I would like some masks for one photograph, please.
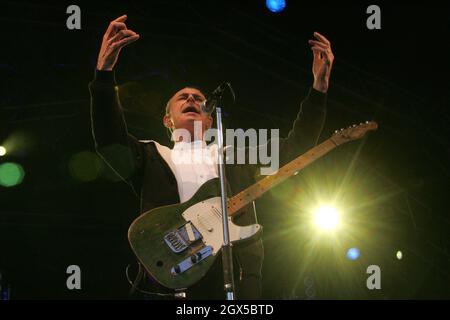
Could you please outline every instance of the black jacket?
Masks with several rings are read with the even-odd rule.
[[[135,137],[128,133],[119,99],[113,72],[103,71],[96,71],[94,79],[89,86],[91,97],[91,116],[92,132],[96,149],[98,153],[118,176],[132,188],[141,202],[141,213],[157,207],[180,202],[176,179],[170,168],[157,151],[155,144],[151,142],[146,143],[138,141]],[[316,144],[324,124],[326,112],[326,95],[311,88],[308,95],[302,103],[300,110],[287,137],[279,140],[280,160],[280,167],[308,150]],[[259,298],[261,294],[261,270],[264,253],[261,239],[256,239],[250,243],[234,247],[235,269],[239,274],[235,281],[239,290],[237,295],[239,299],[252,298]],[[257,176],[258,165],[245,165],[233,164],[226,167],[227,180],[231,194],[235,194],[254,183]],[[233,221],[237,224],[244,225],[255,223],[255,216],[251,207]],[[211,272],[211,276],[207,276],[206,284],[216,279],[220,293],[222,278],[212,279],[219,276],[220,267],[215,272]],[[200,293],[199,297],[207,298],[212,297],[210,288],[203,288],[204,296]],[[129,218],[130,224],[137,216]]]

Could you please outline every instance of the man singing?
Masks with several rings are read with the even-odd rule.
[[[205,98],[204,92],[195,87],[185,87],[174,93],[167,104],[163,125],[172,131],[182,129],[190,133],[191,141],[175,139],[172,149],[155,141],[140,141],[128,133],[117,92],[113,68],[117,62],[121,49],[139,39],[139,34],[127,28],[125,22],[128,16],[124,15],[111,22],[103,37],[94,79],[89,86],[91,97],[92,132],[97,153],[133,190],[141,201],[141,213],[157,207],[188,201],[205,181],[218,177],[218,169],[215,161],[180,163],[174,160],[174,152],[178,155],[197,149],[202,149],[206,155],[214,156],[212,146],[205,143],[203,135],[212,125],[213,119],[211,115],[202,111],[201,105]],[[315,146],[324,124],[326,112],[326,95],[334,58],[329,40],[315,31],[315,40],[309,40],[313,54],[313,85],[308,94],[301,104],[300,110],[287,137],[279,140],[280,167]],[[261,237],[244,244],[238,244],[233,247],[236,293],[237,299],[257,299],[261,297],[261,271],[264,253]],[[224,299],[223,280],[219,258],[217,263],[200,282],[188,290],[187,298]],[[226,166],[226,175],[230,196],[237,193],[254,183],[258,165],[240,164],[231,164]],[[251,205],[233,220],[237,225],[247,225],[256,223],[256,214]],[[110,158],[103,150],[109,146],[118,144],[126,148],[120,160]],[[147,288],[151,280],[147,277],[139,283],[139,288]],[[193,129],[196,122],[201,124],[200,134]],[[155,298],[159,295],[149,294],[147,298]],[[138,215],[129,218],[130,224]]]

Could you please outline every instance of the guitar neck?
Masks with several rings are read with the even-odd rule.
[[[227,207],[229,216],[232,216],[251,202],[262,195],[267,191],[294,175],[300,170],[324,155],[336,147],[336,144],[330,138],[302,155],[293,160],[279,169],[276,174],[269,175],[251,186],[245,189],[228,200],[228,204]]]

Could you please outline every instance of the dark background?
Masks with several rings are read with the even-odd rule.
[[[122,298],[128,290],[124,268],[134,261],[126,240],[127,222],[122,217],[139,210],[133,194],[104,168],[88,161],[82,162],[82,172],[99,173],[98,178],[80,179],[72,167],[74,155],[93,150],[89,124],[89,94],[87,86],[92,77],[102,36],[110,21],[123,14],[128,14],[127,26],[140,34],[142,39],[121,51],[116,75],[129,130],[135,136],[170,143],[161,123],[165,103],[172,93],[186,83],[199,83],[210,90],[225,80],[230,81],[237,95],[236,104],[226,106],[226,126],[237,128],[279,128],[282,135],[287,133],[301,101],[312,83],[312,55],[307,42],[317,30],[331,41],[335,57],[328,99],[328,116],[321,140],[327,139],[335,129],[368,120],[377,120],[380,129],[363,140],[344,145],[257,201],[259,216],[265,230],[264,298],[289,299],[411,299],[450,298],[450,245],[448,197],[450,175],[449,158],[449,80],[449,9],[438,2],[301,2],[287,1],[287,8],[279,14],[268,12],[264,1],[99,1],[94,3],[2,1],[0,18],[3,28],[0,57],[0,143],[11,147],[8,154],[0,160],[21,163],[26,175],[21,185],[9,188],[0,187],[0,267],[15,299]],[[326,237],[318,239],[307,223],[309,208],[320,202],[333,200],[337,202],[351,226],[334,241]],[[66,287],[66,267],[72,264],[80,265],[82,272],[82,290],[69,291]],[[366,267],[379,264],[382,272],[382,289],[371,291],[366,288]],[[379,4],[382,14],[382,30],[368,30],[366,8],[371,4]],[[72,3],[81,7],[82,30],[68,30],[66,9]],[[345,253],[350,246],[361,249],[361,257],[355,261],[346,260]],[[399,249],[404,254],[401,261],[394,256]]]

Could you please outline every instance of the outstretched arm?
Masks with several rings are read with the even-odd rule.
[[[315,40],[309,40],[313,54],[313,61],[312,70],[314,78],[313,85],[308,94],[301,104],[300,110],[287,137],[280,140],[280,166],[285,164],[296,157],[304,153],[317,144],[321,132],[325,121],[326,113],[326,101],[330,75],[334,59],[334,57],[329,40],[317,32],[314,33]]]
[[[119,177],[125,181],[141,167],[138,160],[143,158],[138,156],[142,153],[141,146],[137,140],[128,133],[115,82],[113,68],[117,62],[117,60],[120,50],[125,46],[137,40],[139,36],[131,30],[128,30],[125,24],[126,16],[122,16],[111,22],[103,38],[94,79],[89,85],[89,89],[91,94],[91,127],[96,151],[106,163]]]

